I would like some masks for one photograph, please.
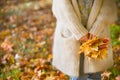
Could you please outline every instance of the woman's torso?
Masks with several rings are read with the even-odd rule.
[[[82,23],[85,27],[86,26],[90,12],[93,4],[94,0],[78,0],[79,10],[80,10]]]

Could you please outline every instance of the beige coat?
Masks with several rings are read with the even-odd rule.
[[[117,15],[115,1],[113,0],[94,0],[94,1],[87,24],[87,28],[84,27],[81,22],[81,15],[78,7],[77,0],[53,0],[53,4],[52,9],[53,13],[55,16],[57,20],[56,23],[56,28],[54,37],[53,50],[53,60],[52,64],[58,69],[64,73],[70,76],[74,76],[78,77],[79,75],[79,70],[80,66],[79,65],[80,61],[80,57],[78,53],[80,42],[78,41],[80,38],[88,33],[94,34],[95,35],[99,37],[106,37],[110,38],[110,31],[109,26],[117,19]],[[84,61],[84,73],[92,73],[102,71],[106,69],[107,69],[113,65],[113,57],[111,44],[110,44],[108,52],[108,58],[104,58],[103,60],[88,60],[85,56]]]

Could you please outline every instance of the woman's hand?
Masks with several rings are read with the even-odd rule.
[[[91,39],[95,37],[96,37],[96,36],[90,33],[89,34],[89,39]]]
[[[89,36],[88,35],[87,33],[86,35],[81,38],[80,41],[81,43],[82,41],[82,43],[87,41]]]
[[[87,34],[80,39],[80,43],[81,41],[82,43],[88,41],[86,40],[91,39],[95,37],[96,37],[96,36],[90,33]]]

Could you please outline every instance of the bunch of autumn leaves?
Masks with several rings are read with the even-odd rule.
[[[108,49],[109,39],[107,38],[99,38],[94,36],[94,37],[90,39],[83,43],[82,44],[80,47],[80,49],[79,54],[83,53],[87,58],[88,56],[88,59],[96,59],[101,60],[106,57],[107,59],[108,55],[108,52],[107,54]]]

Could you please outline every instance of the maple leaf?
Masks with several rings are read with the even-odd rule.
[[[120,80],[120,75],[116,77],[116,80]]]
[[[105,71],[100,75],[102,76],[102,80],[108,80],[111,74],[111,72]]]
[[[6,40],[1,44],[1,47],[3,50],[12,52],[13,51],[12,46],[13,48],[13,44],[10,42]]]
[[[95,38],[91,39],[84,43],[80,46],[80,50],[79,53],[84,53],[85,55],[86,56],[90,59],[99,59],[100,60],[104,58],[105,57],[107,57],[107,52],[108,44],[109,40],[105,38],[101,38],[93,37]]]

